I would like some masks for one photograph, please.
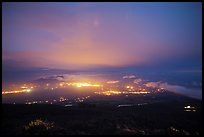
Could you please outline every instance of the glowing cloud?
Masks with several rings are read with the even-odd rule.
[[[138,78],[140,79],[135,79],[133,82],[133,83],[138,84],[143,81],[141,80],[143,79]]]
[[[117,80],[113,81],[107,81],[108,84],[114,84],[120,82]]]
[[[123,79],[131,79],[135,78],[135,75],[127,75],[123,76]]]

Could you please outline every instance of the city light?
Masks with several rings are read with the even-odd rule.
[[[32,90],[30,89],[25,89],[21,90],[17,90],[11,91],[6,91],[2,92],[3,95],[8,94],[16,94],[20,93],[29,92]]]
[[[196,108],[192,106],[185,106],[184,109],[184,111],[189,112],[195,112],[196,110]]]
[[[11,86],[13,87],[6,90],[7,91],[2,91],[2,95],[11,94],[26,93],[30,92],[35,89],[33,88],[37,86],[35,84],[35,86],[31,84],[27,85],[28,84],[23,84],[23,86],[18,85],[20,86],[16,85],[15,87]]]
[[[125,94],[138,94],[136,95],[143,94],[147,94],[151,92],[143,91],[138,92],[134,91],[130,92],[131,91],[117,91],[109,90],[111,91],[97,92],[93,92],[96,94],[108,96],[114,95]]]
[[[98,84],[82,83],[70,83],[67,85],[70,85],[78,87],[98,87],[103,86]]]

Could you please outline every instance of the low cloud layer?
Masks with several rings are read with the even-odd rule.
[[[137,78],[139,79],[135,79],[133,82],[133,83],[138,84],[143,81],[141,80],[143,79]]]
[[[159,88],[164,88],[166,90],[171,91],[177,93],[184,94],[191,97],[196,98],[201,98],[202,100],[202,89],[192,88],[187,88],[183,86],[177,85],[173,85],[166,83],[168,82],[163,82],[160,81],[156,82],[149,82],[144,85],[148,87]]]

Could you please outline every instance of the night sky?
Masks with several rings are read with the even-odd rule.
[[[179,3],[174,3],[3,3],[2,25],[3,29],[2,35],[3,39],[3,67],[11,67],[15,68],[20,67],[40,67],[78,70],[105,67],[114,67],[118,68],[123,67],[142,67],[144,66],[162,68],[162,67],[179,70],[201,71],[202,41],[202,4],[197,2],[185,3]]]

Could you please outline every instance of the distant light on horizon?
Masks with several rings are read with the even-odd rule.
[[[20,93],[31,92],[31,89],[23,89],[25,90],[20,90],[8,91],[4,91],[3,90],[2,95],[9,94],[16,94]]]
[[[75,86],[80,88],[81,87],[101,87],[103,85],[95,84],[86,83],[82,83],[76,82],[78,83],[68,83],[68,85]]]

